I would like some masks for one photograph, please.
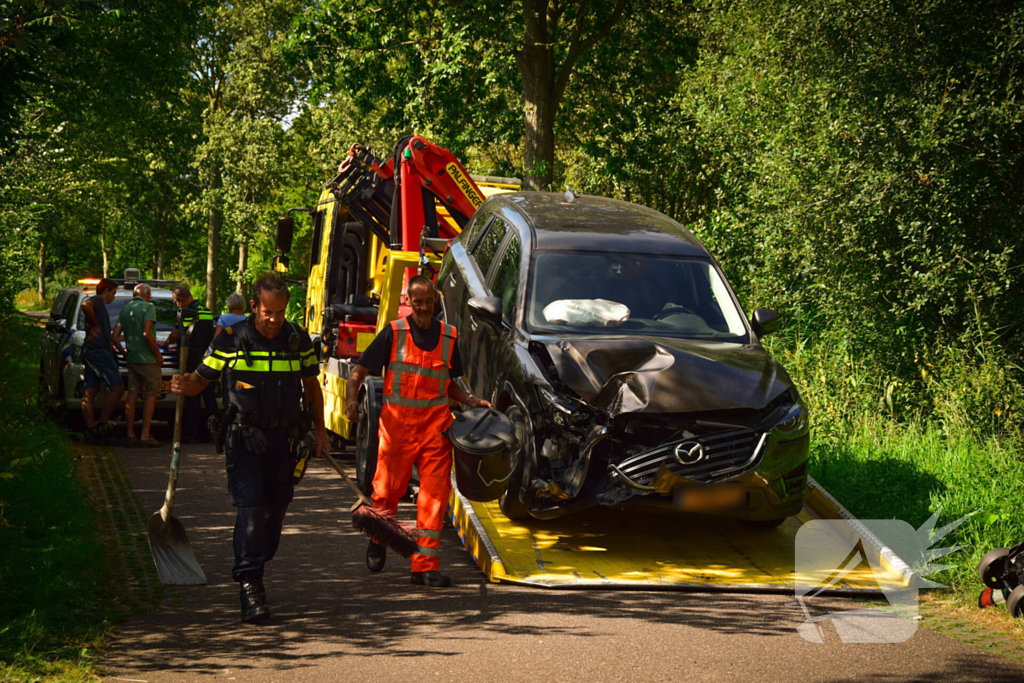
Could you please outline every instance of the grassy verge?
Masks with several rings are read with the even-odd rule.
[[[963,545],[964,549],[936,561],[952,568],[930,578],[951,587],[957,604],[975,603],[982,586],[975,573],[980,558],[991,548],[1009,547],[1024,540],[1024,460],[1010,441],[983,440],[967,435],[948,437],[935,425],[898,425],[880,418],[864,420],[843,436],[826,437],[812,443],[811,473],[852,512],[862,519],[900,519],[918,528],[936,511],[942,510],[937,527],[974,512],[971,518],[935,546]]]
[[[40,299],[36,290],[32,289],[26,289],[18,293],[15,297],[15,307],[20,310],[33,311],[49,310],[52,305],[52,298]]]
[[[95,508],[87,499],[76,477],[75,450],[64,429],[39,412],[36,401],[41,329],[18,314],[0,321],[0,415],[0,502],[0,610],[0,680],[24,681],[51,680],[69,681],[94,680],[95,653],[116,620],[126,615],[126,609],[116,603],[116,596],[123,593],[119,571],[111,571],[111,555],[99,530]]]

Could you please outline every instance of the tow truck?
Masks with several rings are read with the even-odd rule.
[[[776,528],[765,531],[720,518],[680,523],[680,517],[606,508],[556,520],[509,520],[496,503],[469,502],[458,490],[454,477],[449,515],[467,551],[490,581],[554,588],[608,587],[792,592],[799,585],[819,586],[818,593],[872,593],[911,588],[920,580],[910,567],[809,476],[802,510]],[[336,177],[322,189],[315,207],[292,209],[277,222],[275,270],[288,273],[294,223],[290,213],[303,210],[313,218],[313,230],[301,323],[309,332],[319,356],[326,425],[338,443],[355,444],[357,481],[368,493],[376,461],[377,421],[382,401],[382,378],[367,377],[360,389],[361,416],[357,425],[345,418],[346,384],[353,362],[386,325],[409,311],[402,301],[409,277],[420,272],[435,277],[446,249],[489,195],[518,190],[515,179],[472,176],[449,151],[417,135],[401,139],[388,159],[377,157],[371,147],[353,144]],[[829,532],[829,542],[852,551],[838,571],[798,573],[794,565],[797,536],[806,525],[817,520],[845,520],[841,533]]]

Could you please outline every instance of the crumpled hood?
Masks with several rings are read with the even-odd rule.
[[[759,347],[730,344],[643,338],[543,341],[562,381],[592,406],[608,413],[611,417],[630,412],[672,413],[733,409],[761,409],[791,386],[791,380],[783,367]]]

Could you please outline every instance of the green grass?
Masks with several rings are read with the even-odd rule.
[[[19,310],[30,311],[34,311],[49,310],[52,304],[52,298],[47,298],[40,301],[37,290],[31,289],[26,289],[18,293],[15,297],[15,308]]]
[[[36,401],[41,329],[18,315],[0,321],[0,415],[0,500],[0,597],[0,680],[24,681],[49,680],[71,681],[94,680],[95,653],[115,620],[125,615],[125,609],[116,606],[115,599],[122,589],[108,561],[109,553],[98,528],[96,512],[77,481],[71,443],[65,430],[40,413]]]
[[[992,548],[1009,547],[1024,540],[1024,458],[1011,441],[983,440],[971,435],[947,436],[936,424],[897,425],[882,418],[864,420],[842,436],[812,441],[811,474],[857,517],[864,519],[900,519],[918,528],[936,511],[941,510],[937,528],[974,511],[978,512],[936,546],[963,545],[963,549],[936,562],[953,566],[950,570],[929,578],[953,587],[959,600],[974,601],[982,587],[975,574],[979,558]]]

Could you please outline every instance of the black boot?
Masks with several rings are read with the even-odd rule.
[[[257,587],[257,593],[259,601],[263,603],[264,605],[268,604],[266,593],[264,586],[262,577],[256,579]]]
[[[244,623],[255,623],[266,619],[270,616],[270,612],[259,595],[259,580],[251,578],[243,578],[240,585],[241,618]]]
[[[452,585],[450,577],[442,574],[438,571],[429,571],[425,572],[412,572],[411,577],[411,583],[415,585],[422,585],[430,587],[448,587]]]
[[[381,572],[385,564],[387,551],[386,546],[377,544],[370,540],[366,553],[366,562],[368,569],[372,572],[377,573]]]

